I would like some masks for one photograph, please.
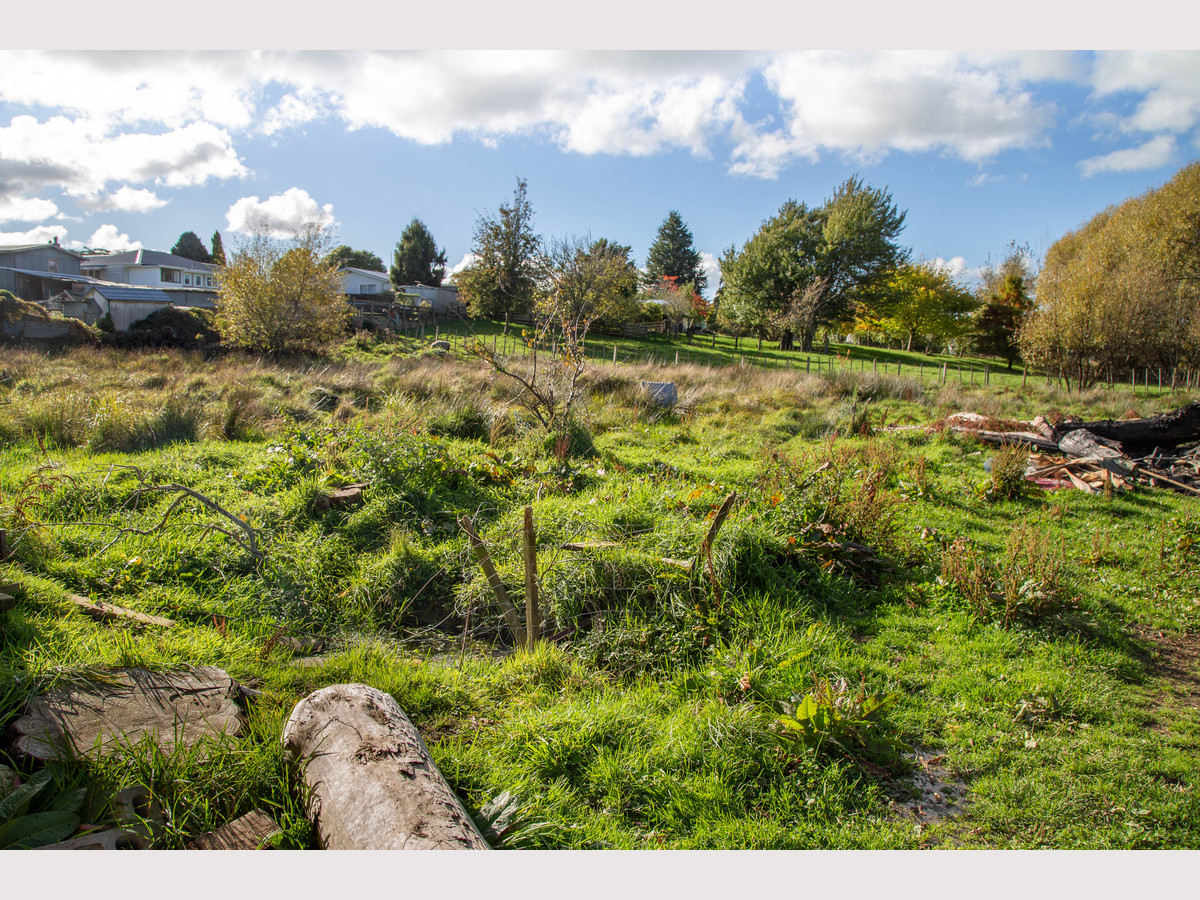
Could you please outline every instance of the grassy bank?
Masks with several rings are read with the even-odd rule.
[[[1060,411],[1092,417],[1150,414],[1192,400],[1180,391],[1150,398],[1125,386],[1073,395],[1016,374],[942,385],[892,352],[890,372],[872,371],[868,347],[840,366],[773,365],[722,338],[709,359],[611,365],[612,344],[631,359],[710,342],[597,342],[583,421],[595,452],[563,459],[521,411],[511,387],[457,352],[428,356],[415,341],[349,343],[333,361],[79,350],[49,357],[13,350],[0,363],[0,516],[14,551],[0,578],[20,588],[16,608],[2,614],[0,725],[8,726],[29,694],[105,666],[215,664],[264,693],[248,704],[248,730],[207,760],[145,751],[56,771],[59,794],[84,786],[95,822],[110,788],[137,780],[152,787],[171,814],[160,845],[170,847],[260,805],[283,825],[285,847],[312,841],[277,736],[293,704],[316,687],[360,680],[392,693],[424,734],[438,765],[472,811],[507,790],[522,806],[507,847],[1190,847],[1200,841],[1195,623],[1200,613],[1200,521],[1194,500],[1161,490],[1112,495],[990,491],[984,462],[998,452],[927,426],[960,409],[1014,419]],[[521,593],[521,513],[533,506],[542,594],[555,640],[517,654],[455,519],[471,514],[512,593]],[[95,623],[68,605],[66,593],[80,593],[177,620],[170,630]],[[182,484],[209,497],[253,527],[262,559],[211,526],[230,524],[193,501],[164,516],[176,495],[146,488]],[[675,380],[682,406],[666,412],[644,402],[640,380]],[[351,482],[367,482],[361,506],[321,509],[320,494]],[[696,553],[724,496],[739,498],[709,557]],[[946,808],[918,787],[928,767],[962,797]],[[314,658],[297,657],[295,647],[319,637],[328,647]],[[601,544],[587,553],[559,549],[565,542]]]

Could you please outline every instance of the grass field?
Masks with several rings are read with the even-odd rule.
[[[206,757],[152,749],[56,767],[44,803],[73,794],[83,821],[102,822],[110,790],[136,781],[151,786],[169,815],[157,845],[170,848],[260,805],[283,826],[282,846],[309,847],[313,839],[278,737],[291,707],[314,688],[359,680],[391,693],[423,732],[437,763],[472,813],[506,790],[519,799],[520,819],[503,846],[559,848],[1179,848],[1200,846],[1200,691],[1195,630],[1200,616],[1200,520],[1195,499],[1160,490],[1092,496],[998,484],[1002,453],[936,427],[949,412],[968,410],[1008,419],[1069,412],[1091,418],[1161,412],[1198,398],[1185,392],[1120,386],[1074,393],[990,364],[990,377],[933,379],[942,362],[882,349],[836,347],[837,354],[760,354],[753,340],[595,341],[582,425],[595,448],[584,456],[560,454],[519,408],[512,388],[458,348],[444,358],[426,351],[426,340],[351,340],[331,358],[283,360],[80,349],[53,355],[7,349],[0,361],[0,521],[12,550],[0,580],[17,588],[16,608],[0,614],[0,727],[8,727],[30,694],[108,666],[216,665],[264,693],[248,703],[248,729]],[[524,505],[534,508],[542,596],[555,640],[513,653],[510,638],[456,520],[470,514],[514,597],[522,594],[521,525]],[[253,528],[262,559],[211,526],[231,524],[194,501],[163,517],[175,496],[146,486],[182,484],[212,499]],[[171,629],[95,623],[65,602],[75,592],[177,620]],[[676,382],[681,406],[668,412],[646,403],[641,380]],[[709,556],[696,556],[713,514],[730,491],[738,498]],[[361,506],[321,510],[322,491],[366,481]],[[294,646],[318,636],[328,647],[314,657],[297,657]],[[563,542],[604,543],[590,552],[562,551]],[[26,778],[27,764],[0,759]],[[670,563],[698,557],[691,572]]]

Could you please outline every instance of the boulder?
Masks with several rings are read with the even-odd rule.
[[[289,753],[304,766],[304,778],[310,790],[310,812],[320,846],[326,849],[490,849],[478,829],[435,765],[418,731],[390,695],[364,684],[340,684],[316,691],[296,704],[284,728],[282,740]]]
[[[641,388],[653,405],[664,407],[674,407],[678,401],[678,396],[676,386],[673,382],[641,382]]]

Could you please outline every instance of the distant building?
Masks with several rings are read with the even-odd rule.
[[[78,292],[83,286],[95,280],[81,273],[83,255],[52,243],[0,246],[0,287],[25,300],[41,303],[64,291]]]
[[[401,290],[408,295],[414,295],[421,298],[422,304],[427,303],[434,312],[441,314],[465,314],[466,306],[458,299],[458,289],[452,285],[433,287],[422,285],[402,285]]]
[[[393,292],[388,273],[372,271],[353,267],[342,267],[337,273],[341,281],[343,291],[352,301],[358,298],[369,300],[383,300],[390,299]]]
[[[218,289],[215,265],[196,261],[165,252],[141,249],[116,253],[88,255],[83,258],[82,272],[98,281],[135,286],[155,288],[163,292],[174,306],[214,308]]]

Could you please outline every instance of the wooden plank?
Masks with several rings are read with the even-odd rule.
[[[622,546],[620,543],[609,541],[600,541],[596,542],[573,542],[561,544],[559,549],[570,551],[583,551],[618,548]]]
[[[205,833],[189,844],[188,850],[253,850],[264,849],[265,841],[282,831],[272,817],[262,809],[256,809],[251,812],[210,832]]]
[[[124,619],[146,625],[153,625],[163,627],[172,627],[176,621],[165,618],[126,609],[102,600],[93,600],[79,595],[69,594],[67,599],[85,612],[97,618]]]

